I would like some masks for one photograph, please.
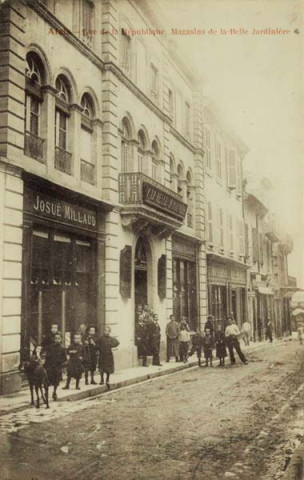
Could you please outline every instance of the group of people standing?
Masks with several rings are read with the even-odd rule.
[[[161,332],[158,320],[158,315],[147,305],[138,305],[136,311],[135,341],[138,351],[138,357],[142,359],[142,365],[147,367],[147,357],[152,355],[153,359],[152,364],[161,366],[160,359],[160,344]]]
[[[181,361],[187,362],[188,357],[196,353],[198,360],[198,365],[202,367],[201,359],[203,351],[205,359],[205,366],[212,366],[213,356],[213,349],[215,348],[217,357],[219,360],[219,366],[224,366],[227,355],[227,349],[228,349],[231,365],[236,363],[234,352],[235,350],[243,364],[247,364],[247,361],[241,349],[239,339],[241,334],[233,317],[227,317],[228,324],[224,333],[219,325],[214,333],[214,324],[213,317],[209,315],[205,324],[203,333],[198,329],[190,341],[189,327],[185,319],[179,323],[175,320],[174,315],[170,315],[170,320],[166,327],[167,345],[167,362],[169,362],[171,357],[175,357],[176,362]]]
[[[106,374],[106,384],[109,390],[110,388],[109,382],[110,376],[114,371],[114,360],[112,350],[119,345],[119,341],[110,335],[111,331],[110,327],[106,326],[102,335],[98,335],[97,327],[93,325],[88,327],[81,326],[78,332],[73,335],[72,343],[65,349],[62,344],[62,336],[57,323],[52,323],[50,332],[44,338],[41,345],[41,355],[45,357],[44,367],[48,376],[48,383],[54,387],[53,395],[53,399],[57,401],[57,389],[62,378],[63,369],[65,366],[67,375],[66,384],[62,389],[69,389],[72,377],[76,382],[76,389],[80,390],[80,381],[83,373],[85,377],[85,384],[89,385],[89,374],[90,376],[90,384],[95,385],[97,384],[94,378],[95,373],[98,367],[100,374],[100,385],[104,384],[104,374]]]
[[[170,315],[165,331],[167,343],[166,346],[166,360],[168,363],[173,356],[176,362],[182,362],[187,363],[188,357],[196,353],[198,360],[198,365],[202,366],[201,358],[203,352],[205,359],[205,366],[212,366],[213,356],[213,350],[215,349],[217,358],[219,359],[219,366],[225,366],[225,358],[229,355],[231,364],[235,364],[235,352],[237,353],[242,363],[247,365],[247,360],[241,349],[239,338],[243,337],[246,345],[249,344],[250,330],[250,324],[244,325],[241,333],[232,316],[227,317],[227,326],[223,332],[220,326],[214,331],[214,321],[213,316],[209,315],[205,324],[203,333],[198,329],[194,335],[190,336],[190,328],[186,318],[183,316],[180,322],[176,321],[174,315]],[[158,321],[158,315],[147,305],[138,305],[136,309],[136,325],[135,334],[136,344],[138,351],[138,358],[142,358],[142,366],[147,366],[147,357],[152,355],[153,359],[152,364],[161,366],[160,359],[160,350],[161,330]]]

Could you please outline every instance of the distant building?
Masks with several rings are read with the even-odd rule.
[[[241,141],[220,119],[215,106],[205,98],[203,120],[204,124],[205,176],[205,205],[208,299],[208,312],[214,316],[217,323],[225,327],[228,315],[233,315],[240,326],[247,317],[247,266],[244,261],[245,255],[245,238],[243,208],[243,185],[242,162],[248,148]]]

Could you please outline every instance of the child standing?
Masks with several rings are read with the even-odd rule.
[[[97,334],[97,326],[91,326],[86,329],[87,334],[84,341],[85,355],[84,365],[85,371],[85,384],[88,385],[88,377],[89,371],[91,378],[91,384],[96,385],[94,378],[94,373],[96,369],[97,365],[97,356],[98,350],[96,344],[97,338],[96,334]]]
[[[44,367],[47,373],[49,384],[54,386],[52,398],[56,401],[57,399],[57,388],[62,377],[62,371],[64,364],[67,360],[65,348],[61,344],[62,338],[59,332],[54,335],[53,343],[49,345],[46,351],[46,357]]]
[[[218,366],[220,367],[225,365],[225,357],[227,357],[226,342],[226,338],[224,333],[221,329],[220,325],[218,325],[217,330],[215,334],[216,351],[216,355],[218,359],[219,357],[220,362]]]
[[[73,341],[68,348],[67,351],[69,358],[67,366],[67,381],[66,386],[62,389],[69,389],[71,378],[76,378],[76,389],[80,390],[79,384],[82,374],[84,371],[83,361],[85,353],[84,348],[81,342],[81,334],[74,334]]]
[[[197,355],[198,361],[198,366],[201,367],[202,367],[201,362],[201,357],[203,342],[203,337],[199,329],[200,328],[198,328],[196,333],[192,336],[192,346],[191,350],[189,354],[191,357],[196,351]]]
[[[208,329],[205,329],[205,335],[203,339],[203,347],[206,364],[205,366],[208,367],[208,361],[210,361],[210,365],[212,368],[212,357],[213,341],[213,337],[211,333],[211,329],[210,328],[206,328]]]
[[[115,338],[110,336],[111,330],[112,329],[108,326],[105,327],[104,335],[100,336],[97,341],[97,345],[99,349],[100,354],[99,359],[99,366],[101,379],[100,382],[101,385],[104,384],[104,373],[106,373],[106,383],[108,390],[110,390],[110,386],[109,382],[110,378],[110,374],[114,373],[114,359],[112,351],[112,348],[116,348],[119,344],[119,341]]]
[[[180,359],[185,363],[187,363],[188,357],[188,352],[189,346],[190,336],[189,332],[185,323],[181,323],[181,327],[179,335],[180,347]]]

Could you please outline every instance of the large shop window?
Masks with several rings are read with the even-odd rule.
[[[226,319],[228,314],[227,303],[227,288],[224,286],[210,285],[208,292],[209,299],[208,299],[210,314],[214,316],[216,324],[220,326],[223,331],[226,325]]]
[[[88,325],[95,321],[95,305],[96,301],[95,286],[94,261],[95,244],[92,240],[57,231],[38,228],[34,228],[32,238],[32,254],[30,292],[30,320],[28,324],[27,341],[32,347],[41,341],[43,337],[50,329],[52,322],[59,323],[59,328],[63,334],[63,340],[65,344],[69,343],[71,334],[79,329],[82,324]]]
[[[196,330],[196,319],[197,315],[196,306],[196,266],[195,262],[178,259],[174,259],[173,264],[173,312],[177,320],[180,321],[182,317],[186,317],[191,329]]]

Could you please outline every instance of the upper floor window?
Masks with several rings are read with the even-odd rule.
[[[222,179],[222,173],[223,175],[222,168],[222,146],[218,138],[216,136],[215,138],[215,153],[216,159],[217,177],[220,179]]]
[[[60,101],[56,103],[55,118],[55,168],[67,174],[71,175],[72,171],[72,163],[71,154],[68,150],[69,146],[69,118],[70,114],[69,109],[69,104],[71,100],[71,87],[69,81],[64,75],[60,74],[57,78],[55,84],[57,91],[57,96]]]
[[[183,196],[183,188],[184,172],[183,168],[181,164],[179,164],[177,168],[177,193],[182,196]]]
[[[131,38],[127,33],[126,29],[122,27],[121,32],[121,65],[124,71],[129,74],[131,73],[132,57],[132,43]]]
[[[156,141],[154,140],[152,143],[152,178],[156,180],[157,178],[157,170],[159,159],[160,154],[158,145]]]
[[[80,102],[82,109],[81,125],[80,138],[80,176],[83,181],[87,183],[94,184],[95,182],[95,160],[94,147],[93,136],[94,132],[93,125],[91,120],[95,117],[95,112],[94,103],[92,98],[90,94],[84,93],[82,97]]]
[[[56,80],[56,81],[55,85],[58,92],[57,93],[58,98],[59,98],[67,103],[69,103],[71,98],[71,91],[70,86],[67,80],[63,75],[59,75]]]
[[[84,93],[81,99],[81,106],[83,110],[82,110],[84,115],[91,120],[95,115],[94,106],[94,104],[91,96],[87,93]]]
[[[240,159],[237,159],[236,162],[236,192],[238,196],[241,196],[242,194],[242,178],[241,163]]]
[[[159,91],[159,74],[158,70],[154,64],[151,64],[151,95],[152,99],[156,102],[158,101]]]
[[[228,156],[228,188],[233,189],[235,189],[237,184],[237,163],[236,154],[234,150],[230,150]]]
[[[207,241],[210,243],[214,242],[213,241],[213,227],[212,208],[212,204],[213,203],[209,202],[207,204]]]
[[[175,163],[172,155],[170,155],[170,188],[175,191],[176,191],[176,186]]]
[[[138,169],[137,167],[138,172],[143,172],[144,166],[143,164],[144,160],[144,152],[146,149],[146,138],[144,133],[141,129],[138,133]]]
[[[187,102],[185,102],[185,117],[184,115],[185,121],[184,128],[185,136],[189,138],[190,138],[191,134],[191,108],[189,103]]]
[[[234,248],[234,233],[233,216],[230,214],[229,213],[228,219],[228,223],[229,241],[229,248],[230,252],[233,252]]]
[[[210,135],[210,131],[208,127],[205,127],[205,147],[206,163],[206,167],[209,169],[211,169],[211,148]]]
[[[88,40],[87,41],[90,45],[92,41],[93,27],[94,5],[93,1],[87,0],[82,0],[81,3],[82,26],[82,35],[84,40]]]
[[[43,98],[41,87],[45,80],[45,73],[43,65],[38,55],[34,52],[29,52],[26,57],[26,84],[25,88],[26,92],[25,97],[25,141],[24,148],[25,154],[43,163],[43,150],[44,140],[40,138],[41,110]]]
[[[174,102],[173,93],[171,89],[169,89],[168,92],[168,105],[169,115],[172,120],[174,119]]]
[[[124,118],[122,122],[122,130],[121,151],[121,172],[126,174],[129,170],[129,142],[131,138],[131,128],[129,122],[127,118]]]
[[[244,225],[242,220],[238,220],[238,228],[239,246],[239,254],[241,255],[245,255],[245,244],[244,229]]]
[[[187,226],[191,228],[193,228],[193,188],[192,175],[190,170],[189,170],[186,177],[187,183],[187,206],[188,204],[187,213]]]
[[[219,232],[219,246],[222,248],[224,248],[224,219],[223,210],[220,206],[218,209],[218,214]]]

